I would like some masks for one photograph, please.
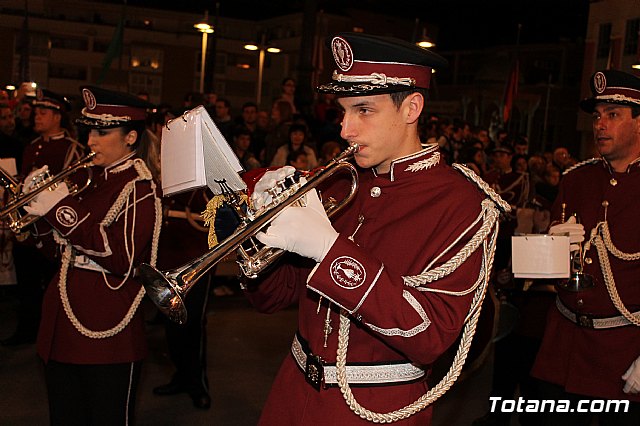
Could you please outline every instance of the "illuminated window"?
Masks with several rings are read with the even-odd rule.
[[[162,70],[163,62],[163,53],[161,50],[136,46],[132,46],[131,49],[130,66],[137,71],[145,71],[158,72]]]

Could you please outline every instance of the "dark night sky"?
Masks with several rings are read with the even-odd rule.
[[[420,18],[421,22],[436,24],[441,28],[437,39],[441,49],[470,49],[493,45],[512,44],[516,43],[518,23],[522,24],[520,39],[521,43],[552,42],[562,38],[574,39],[584,37],[588,13],[589,0],[404,0],[397,1],[363,0],[317,0],[319,8],[331,13],[343,13],[350,8],[355,8],[413,19]],[[257,19],[302,11],[304,0],[219,0],[219,16],[249,19]],[[160,0],[126,0],[131,5],[201,13],[207,8],[212,15],[215,9],[215,0],[191,0],[183,2]],[[120,4],[121,0],[102,0]]]

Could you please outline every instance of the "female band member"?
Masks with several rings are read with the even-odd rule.
[[[145,134],[146,109],[151,105],[132,95],[86,86],[82,90],[85,107],[77,124],[88,129],[88,146],[94,152],[92,185],[78,197],[69,196],[67,186],[63,183],[54,189],[41,192],[25,209],[30,213],[44,217],[55,229],[54,237],[63,252],[60,269],[46,291],[41,324],[37,340],[37,351],[45,364],[45,376],[49,400],[51,425],[124,425],[132,422],[141,363],[147,353],[142,312],[138,310],[145,291],[133,277],[135,267],[142,262],[155,263],[161,222],[161,204],[150,168],[155,169],[151,160],[149,141]]]

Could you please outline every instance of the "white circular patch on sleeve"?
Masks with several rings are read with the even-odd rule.
[[[56,220],[62,225],[66,227],[71,227],[77,224],[78,220],[78,216],[75,210],[68,206],[60,206],[56,211]]]
[[[330,274],[334,282],[340,287],[347,289],[354,289],[359,287],[366,281],[366,271],[362,264],[353,258],[346,256],[335,258],[330,267]]]

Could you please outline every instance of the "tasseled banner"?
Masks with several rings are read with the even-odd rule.
[[[205,211],[202,212],[202,216],[204,220],[204,225],[209,227],[208,240],[209,250],[218,244],[218,239],[216,234],[215,223],[217,212],[225,203],[229,203],[228,197],[223,194],[213,196],[211,200],[207,204]],[[234,194],[240,198],[240,205],[247,204],[248,200],[247,194],[243,193]]]

